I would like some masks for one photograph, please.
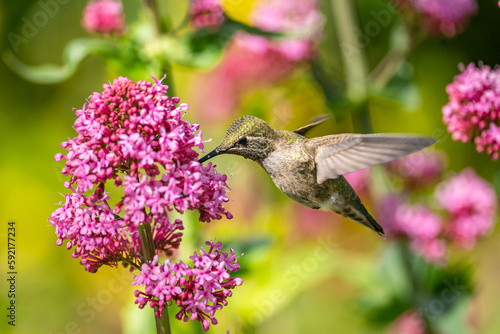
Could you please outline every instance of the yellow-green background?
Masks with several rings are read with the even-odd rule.
[[[61,84],[41,85],[26,82],[0,63],[0,255],[0,331],[17,333],[95,333],[145,332],[153,325],[152,310],[138,311],[134,304],[131,275],[121,269],[101,268],[97,274],[88,274],[63,246],[57,248],[54,230],[47,220],[66,190],[62,184],[65,179],[59,174],[62,164],[54,162],[53,156],[61,150],[59,143],[75,135],[72,125],[75,119],[72,108],[81,108],[87,97],[113,78],[102,59],[91,57],[83,62],[73,77]],[[255,163],[236,157],[217,157],[218,170],[231,174],[228,210],[234,214],[234,219],[211,222],[209,226],[186,218],[186,244],[182,244],[180,257],[184,258],[202,245],[188,236],[199,228],[204,241],[215,237],[240,252],[245,241],[259,244],[241,260],[251,271],[219,316],[219,324],[210,330],[215,333],[241,332],[241,324],[250,319],[257,333],[384,333],[385,329],[367,327],[356,311],[355,301],[371,284],[384,284],[373,279],[380,265],[378,259],[388,241],[376,236],[372,231],[329,214],[318,213],[301,208],[278,192],[267,176]],[[452,142],[441,121],[441,107],[448,101],[444,88],[458,72],[456,64],[481,61],[493,65],[500,62],[499,33],[500,8],[492,1],[480,1],[480,14],[473,18],[468,30],[453,40],[432,39],[422,44],[410,57],[416,83],[421,93],[421,102],[413,112],[400,111],[380,99],[371,105],[374,132],[414,132],[439,136],[442,140],[435,146],[448,152],[449,170],[457,172],[468,166],[474,166],[481,176],[493,182],[498,170],[498,163],[475,151],[472,145]],[[311,115],[328,112],[319,89],[311,80],[299,74],[288,81],[247,94],[243,99],[243,106],[218,124],[201,125],[205,139],[213,138],[207,149],[212,149],[232,120],[251,111],[255,101],[263,99],[269,106],[267,120],[289,130],[302,125]],[[454,254],[455,258],[475,264],[475,300],[469,306],[471,320],[478,333],[498,333],[500,326],[499,314],[500,234],[495,230],[492,235],[479,243],[473,251]],[[60,63],[63,46],[73,37],[87,35],[79,25],[84,1],[71,1],[61,6],[54,17],[26,44],[22,44],[16,56],[28,64]],[[15,329],[6,325],[6,233],[9,220],[16,222],[17,316]],[[0,6],[0,33],[3,51],[12,48],[5,36],[10,32],[20,33],[23,18],[29,18],[40,9],[37,1],[1,1]],[[208,117],[198,113],[193,85],[200,77],[193,71],[175,67],[173,72],[177,95],[192,106],[187,119],[195,124]],[[351,121],[332,119],[312,135],[352,131]],[[336,245],[325,260],[315,258],[319,237]],[[200,332],[199,326],[187,324],[172,319],[174,333]],[[133,20],[139,1],[124,1],[128,21]],[[292,105],[290,117],[278,119],[273,113],[281,105]],[[299,278],[292,283],[284,276],[295,265],[303,266]],[[239,5],[231,8],[231,13],[241,18],[247,10]],[[369,49],[370,61],[377,58],[383,51],[381,47]],[[183,16],[182,6],[178,6],[176,16]]]

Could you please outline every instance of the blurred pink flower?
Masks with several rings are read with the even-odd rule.
[[[398,319],[396,319],[392,325],[389,333],[394,334],[426,334],[426,328],[424,320],[421,313],[415,310],[409,310],[401,315]]]
[[[280,33],[300,33],[305,37],[290,37],[273,40],[263,39],[262,42],[266,40],[266,48],[272,49],[290,61],[309,60],[314,54],[314,49],[313,45],[319,34],[323,19],[321,12],[317,8],[317,0],[259,0],[254,5],[253,11],[250,15],[250,19],[255,26],[263,30]]]
[[[442,223],[440,217],[434,213],[427,207],[423,205],[416,205],[412,206],[404,204],[395,209],[395,220],[399,225],[399,229],[401,230],[412,239],[425,240],[432,240],[438,237],[441,230]]]
[[[445,259],[446,255],[446,250],[445,243],[440,238],[442,223],[441,218],[427,207],[423,205],[417,205],[411,206],[405,203],[401,197],[395,194],[391,194],[382,199],[379,207],[380,213],[380,221],[386,232],[389,237],[407,237],[410,241],[410,243],[414,250],[422,255],[427,260],[431,262],[439,262]]]
[[[404,234],[404,229],[401,224],[396,218],[396,212],[399,207],[403,206],[404,203],[403,198],[401,195],[394,193],[390,193],[381,198],[378,204],[378,219],[381,223],[385,231],[386,235],[391,236],[396,236]]]
[[[452,37],[464,30],[468,23],[470,18],[477,13],[478,9],[476,0],[394,0],[395,3],[404,7],[403,9],[408,10],[415,11],[423,20],[429,33],[435,35],[442,35],[448,37]]]
[[[345,175],[344,176],[349,183],[353,188],[359,196],[363,196],[367,194],[369,191],[369,187],[371,168],[365,168],[367,169],[360,170],[356,172],[347,174]]]
[[[206,242],[206,246],[210,246],[208,252],[201,248],[199,256],[196,252],[189,258],[194,262],[192,267],[182,262],[173,264],[170,259],[159,265],[157,254],[151,264],[143,264],[140,275],[135,276],[135,280],[132,284],[145,286],[145,292],[135,290],[136,302],[142,310],[148,302],[151,308],[155,308],[155,314],[161,317],[164,307],[174,304],[178,305],[180,310],[175,317],[179,320],[197,320],[202,323],[204,332],[209,329],[210,323],[217,324],[217,320],[214,316],[216,311],[227,305],[227,298],[232,295],[231,289],[242,284],[242,278],[232,278],[230,274],[237,271],[240,267],[232,249],[230,250],[230,254],[220,251],[222,247],[221,243]]]
[[[250,18],[255,25],[261,29],[273,32],[286,32],[299,31],[305,29],[311,29],[323,20],[323,16],[317,9],[317,0],[259,0],[255,2]]]
[[[60,144],[68,153],[55,155],[55,161],[67,160],[61,173],[70,177],[70,181],[64,184],[70,191],[65,197],[65,201],[50,217],[50,223],[55,227],[59,245],[66,241],[66,248],[70,249],[75,245],[73,257],[80,258],[87,271],[95,272],[103,265],[116,266],[118,262],[126,260],[135,264],[140,243],[137,231],[140,224],[151,223],[156,250],[168,254],[179,245],[183,227],[180,220],[170,221],[169,212],[174,211],[197,210],[201,221],[233,217],[222,205],[229,200],[225,195],[227,175],[217,174],[210,162],[206,167],[197,162],[198,153],[193,148],[202,149],[203,144],[198,125],[193,125],[181,118],[189,107],[177,97],[169,98],[166,94],[168,87],[155,79],[154,84],[146,81],[133,82],[127,78],[120,77],[108,85],[103,85],[103,93],[92,93],[84,107],[74,111],[78,117],[74,124],[77,136]],[[124,194],[113,207],[105,190],[114,184],[118,194]]]
[[[471,249],[475,245],[479,237],[488,235],[496,222],[497,202],[497,197],[494,189],[492,185],[478,176],[472,168],[468,168],[455,176],[439,185],[435,194],[437,202],[449,213],[449,221],[446,229],[450,239],[458,246]]]
[[[414,250],[422,254],[428,262],[440,262],[445,259],[447,243],[451,242],[459,248],[470,249],[474,247],[478,239],[489,234],[496,222],[497,204],[497,196],[492,185],[478,176],[472,168],[469,168],[438,185],[434,194],[437,203],[446,211],[443,219],[424,205],[409,205],[404,197],[399,194],[388,194],[379,203],[379,219],[388,236],[396,238],[401,237],[408,238]]]
[[[267,48],[272,48],[290,61],[295,61],[306,60],[314,54],[313,44],[319,32],[318,30],[323,20],[323,16],[317,9],[317,4],[316,0],[260,0],[255,3],[250,18],[254,25],[260,29],[272,32],[291,33],[302,33],[306,32],[305,37],[292,37],[273,40],[267,40]]]
[[[289,60],[273,48],[268,48],[268,41],[263,37],[242,33],[238,33],[227,47],[226,54],[221,64],[213,71],[205,75],[197,81],[195,89],[198,93],[196,95],[196,110],[201,111],[200,118],[207,122],[216,123],[226,118],[229,113],[235,110],[242,94],[252,87],[269,85],[283,79],[294,67],[295,63]]]
[[[418,252],[421,253],[426,260],[433,263],[443,263],[446,258],[447,252],[447,245],[445,240],[441,239],[413,239],[410,246]]]
[[[328,212],[320,210],[313,210],[302,205],[293,204],[291,210],[291,222],[293,227],[290,230],[291,236],[296,238],[295,242],[298,240],[303,240],[306,238],[317,238],[318,236],[322,236],[329,233],[336,233],[334,232],[343,226],[340,223],[342,216],[338,215],[333,215]]]
[[[447,86],[446,90],[449,95],[449,103],[444,106],[442,110],[443,114],[443,123],[448,126],[448,131],[452,134],[452,138],[457,141],[470,142],[475,135],[476,148],[479,152],[486,151],[495,161],[498,157],[500,145],[500,134],[498,128],[500,124],[500,69],[496,69],[492,70],[489,66],[481,66],[477,67],[472,63],[466,67],[460,65],[461,74],[457,75],[452,83]]]
[[[405,183],[411,188],[422,188],[433,184],[440,178],[446,166],[446,156],[444,152],[426,149],[396,160],[390,162],[384,165],[388,170],[388,171],[402,178]]]
[[[195,29],[201,29],[207,27],[215,27],[220,25],[224,23],[226,19],[223,9],[221,5],[221,0],[191,0],[189,5],[190,23]]]
[[[87,31],[93,33],[122,35],[125,31],[125,26],[123,10],[121,1],[117,0],[90,0],[87,4],[83,12],[82,25]]]
[[[262,0],[255,3],[250,19],[257,28],[273,32],[294,33],[300,33],[302,37],[288,37],[270,39],[259,35],[255,35],[244,32],[237,32],[228,46],[222,63],[213,71],[205,76],[195,89],[201,93],[197,96],[199,100],[198,109],[203,113],[199,116],[206,116],[208,121],[217,122],[235,109],[242,93],[252,87],[264,86],[272,84],[286,77],[299,64],[304,61],[308,61],[315,57],[315,45],[321,30],[322,16],[317,7],[316,0],[293,1],[275,0]]]

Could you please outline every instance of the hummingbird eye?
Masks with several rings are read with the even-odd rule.
[[[241,138],[238,142],[238,145],[242,146],[246,146],[248,142],[248,139],[245,137]]]

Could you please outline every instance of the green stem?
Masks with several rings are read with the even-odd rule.
[[[176,96],[175,93],[176,93],[175,89],[174,80],[172,73],[172,68],[170,62],[163,60],[161,62],[162,66],[161,67],[162,75],[165,74],[166,76],[164,82],[163,80],[163,84],[165,84],[169,87],[168,90],[168,95],[170,98]]]
[[[155,21],[157,36],[158,39],[161,39],[161,35],[165,35],[171,32],[172,28],[172,23],[168,15],[164,14],[165,11],[157,0],[145,0],[146,4],[152,13]],[[175,96],[174,80],[173,79],[171,64],[162,57],[158,58],[159,63],[159,67],[160,73],[158,74],[161,79],[165,74],[167,78],[162,82],[169,87],[168,92],[169,96],[171,97]],[[160,4],[164,5],[165,1]]]
[[[371,86],[373,90],[378,92],[382,90],[389,82],[399,70],[406,60],[406,54],[403,54],[398,51],[394,50],[390,50],[373,71],[370,75]]]
[[[169,32],[171,28],[171,22],[168,16],[161,14],[164,12],[159,4],[157,0],[146,0],[146,4],[147,6],[151,11],[155,20],[157,31],[160,34],[165,34]]]
[[[371,89],[378,92],[382,90],[396,74],[404,63],[412,47],[413,38],[410,31],[403,25],[400,25],[393,28],[393,39],[392,46],[390,50],[375,68],[370,75],[369,80]]]
[[[144,223],[139,226],[139,233],[142,246],[142,264],[146,263],[150,263],[153,259],[155,254],[155,250],[153,238],[150,224]]]
[[[411,286],[410,297],[411,303],[414,309],[419,310],[419,286],[417,278],[415,276],[415,272],[413,266],[414,255],[411,250],[408,240],[403,240],[400,242],[401,256],[404,268]],[[435,331],[430,324],[429,320],[424,317],[425,325],[425,334],[435,334]]]
[[[418,306],[417,305],[418,285],[417,279],[414,274],[413,267],[413,255],[411,252],[408,240],[403,240],[400,242],[401,256],[404,268],[410,283],[411,291],[410,290],[411,298],[411,302],[414,307]]]
[[[353,123],[357,132],[368,133],[374,132],[372,130],[371,118],[369,112],[367,83],[368,69],[364,47],[360,46],[356,36],[355,29],[358,25],[352,0],[331,0],[332,9],[335,20],[343,62],[344,74],[346,82],[346,94],[350,101],[358,106],[358,111],[352,114]]]
[[[359,25],[357,24],[352,0],[331,0],[331,5],[335,22],[340,45],[346,83],[346,90],[348,98],[354,103],[358,103],[366,99],[367,95],[367,89],[366,85],[367,79],[367,64],[364,50],[364,46],[359,46],[359,42],[356,37],[355,28]]]
[[[373,133],[373,129],[372,125],[371,118],[368,101],[364,101],[364,102],[358,105],[356,112],[351,114],[351,116],[353,121],[353,125],[355,132],[362,133]]]
[[[142,246],[142,253],[141,255],[142,263],[151,263],[155,255],[155,251],[154,242],[153,238],[150,224],[144,224],[139,225],[139,234]],[[163,311],[162,317],[156,316],[155,314],[156,330],[157,334],[171,334],[171,331],[167,306],[165,304]],[[157,309],[155,309],[156,314]]]

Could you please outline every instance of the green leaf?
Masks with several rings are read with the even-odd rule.
[[[385,250],[381,260],[379,275],[385,289],[389,291],[393,294],[407,300],[411,300],[411,293],[412,285],[408,275],[412,275],[412,273],[408,273],[405,266],[403,255],[404,240],[399,242],[395,242]]]
[[[403,300],[396,297],[394,297],[382,303],[377,303],[373,301],[366,299],[360,300],[359,304],[361,312],[364,314],[366,320],[374,324],[387,324],[393,321],[399,317],[403,313],[412,307],[409,304]]]
[[[15,57],[13,53],[8,51],[3,54],[3,59],[7,66],[26,80],[31,82],[43,84],[52,84],[61,82],[66,80],[74,74],[79,65],[88,55],[102,53],[112,50],[112,46],[109,42],[99,38],[82,38],[70,41],[65,47],[63,53],[63,65],[46,64],[35,66],[30,66],[25,64]]]

